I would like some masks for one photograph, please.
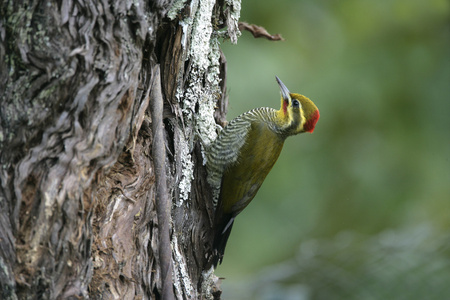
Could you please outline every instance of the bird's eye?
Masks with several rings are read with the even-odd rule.
[[[292,103],[293,107],[298,108],[300,104],[299,105],[299,101],[294,99]]]

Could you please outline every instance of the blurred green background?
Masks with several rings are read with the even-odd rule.
[[[280,158],[253,201],[237,218],[227,246],[225,258],[215,274],[223,277],[223,299],[450,299],[450,115],[450,2],[446,0],[342,0],[338,1],[288,0],[270,1],[242,0],[241,20],[263,26],[272,34],[281,33],[285,42],[275,42],[253,38],[250,33],[244,31],[236,46],[224,41],[222,48],[228,60],[229,120],[250,109],[263,106],[279,108],[281,94],[273,76],[278,75],[291,91],[303,94],[313,100],[319,108],[321,117],[313,134],[304,134],[287,139]]]

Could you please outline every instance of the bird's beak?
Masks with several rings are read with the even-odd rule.
[[[276,79],[279,86],[280,87],[282,96],[284,100],[285,101],[289,103],[290,101],[290,93],[288,89],[278,77],[276,75]]]

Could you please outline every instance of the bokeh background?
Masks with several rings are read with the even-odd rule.
[[[446,0],[282,0],[274,1],[242,0],[241,20],[263,26],[272,34],[281,33],[285,42],[274,42],[253,38],[250,33],[244,31],[236,46],[225,40],[222,47],[228,62],[229,120],[250,109],[263,106],[280,108],[279,90],[273,76],[278,75],[291,91],[307,95],[319,108],[321,117],[313,134],[304,134],[289,138],[278,161],[249,207],[236,218],[223,263],[215,273],[226,278],[222,283],[223,299],[450,299],[450,2]]]

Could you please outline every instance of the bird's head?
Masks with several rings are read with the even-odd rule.
[[[299,94],[291,93],[278,77],[276,78],[281,90],[281,107],[278,113],[278,117],[280,124],[289,135],[305,132],[313,132],[316,124],[320,116],[319,111],[315,104],[308,98]]]

